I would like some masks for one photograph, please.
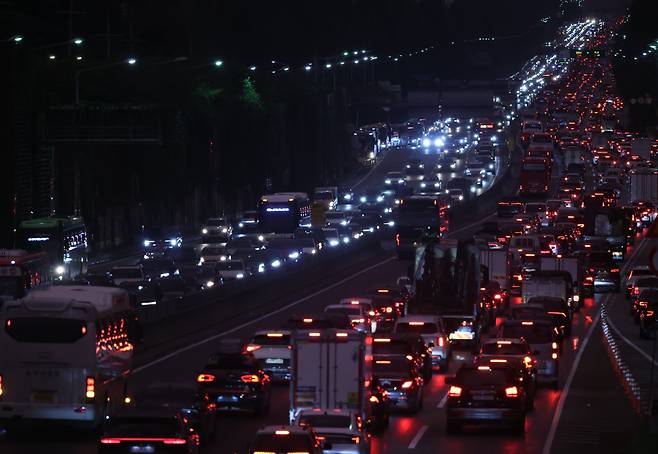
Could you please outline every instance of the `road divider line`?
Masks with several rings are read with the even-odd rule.
[[[337,287],[366,273],[390,262],[396,259],[395,255],[359,271],[343,279],[279,308],[269,312],[265,315],[261,316],[222,332],[216,334],[176,350],[170,353],[136,368],[132,372],[133,375],[152,367],[180,354],[193,349],[240,330],[253,324],[257,323],[298,305]]]
[[[599,306],[595,317],[585,336],[580,348],[577,353],[571,368],[564,387],[560,395],[553,417],[551,424],[542,452],[542,454],[550,454],[558,426],[567,397],[577,369],[590,338],[595,328],[598,324],[602,313]],[[606,303],[611,294],[607,294],[602,304]]]
[[[448,393],[446,390],[446,392],[437,405],[437,408],[442,408],[446,405],[448,397]]]
[[[653,363],[654,365],[658,366],[658,360],[654,360],[650,355],[645,352],[638,346],[633,342],[621,333],[621,332],[611,320],[609,316],[607,318],[607,322],[610,327],[620,338],[632,348],[642,355],[646,359],[649,361],[649,364]]]
[[[408,446],[408,449],[415,449],[424,434],[428,429],[428,427],[429,426],[425,425],[421,427]]]

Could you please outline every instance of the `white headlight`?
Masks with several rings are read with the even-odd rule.
[[[391,180],[390,179],[386,179],[385,182],[385,184],[391,184]]]
[[[203,228],[202,230],[202,234],[207,234],[208,232],[207,228]]]
[[[463,195],[459,195],[458,198],[458,200],[462,201],[463,199]]]
[[[244,278],[244,274],[242,273],[238,273],[236,276],[237,279],[241,279]]]
[[[281,264],[280,260],[276,259],[273,262],[272,260],[271,266],[275,268],[278,268]]]
[[[428,138],[424,138],[422,141],[423,146],[426,147],[430,147],[431,143],[430,139]]]
[[[258,241],[263,242],[265,239],[263,235],[260,235],[257,237]]]
[[[437,147],[443,147],[444,145],[444,140],[440,138],[436,138],[434,141],[434,145]]]
[[[61,275],[63,275],[65,272],[65,267],[62,265],[58,265],[55,269],[56,274]]]
[[[173,239],[169,240],[170,245],[175,246],[176,246],[177,242],[177,240],[176,239]]]
[[[153,241],[145,240],[143,243],[145,247],[151,246],[150,245],[152,242]]]
[[[226,228],[222,228],[222,233],[226,233],[228,232],[228,228],[224,227]]]
[[[289,258],[294,260],[298,258],[299,258],[299,252],[295,251],[288,255]]]
[[[330,239],[332,240],[329,240],[329,245],[333,247],[338,246],[339,242],[339,240],[334,239]]]
[[[361,196],[360,198],[360,202],[363,203],[364,203],[368,200],[367,199],[365,196]]]
[[[209,288],[213,287],[215,285],[214,281],[210,280],[206,282],[206,287]]]

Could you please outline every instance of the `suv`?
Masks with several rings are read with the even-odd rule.
[[[523,338],[527,341],[532,351],[536,365],[538,378],[549,381],[555,389],[559,389],[559,352],[560,348],[559,341],[560,333],[553,325],[551,321],[545,320],[505,320],[500,329],[498,335],[499,339],[507,339],[512,338],[519,339]]]
[[[449,363],[451,352],[450,344],[446,335],[442,320],[439,316],[431,315],[408,315],[397,320],[394,326],[393,332],[397,334],[413,334],[420,335],[425,343],[431,350],[431,360],[433,366],[438,366],[440,370],[447,370]]]
[[[223,217],[209,218],[202,227],[201,233],[202,235],[202,242],[206,243],[209,242],[220,242],[227,243],[232,234],[232,227],[228,221]]]
[[[211,402],[215,402],[217,409],[244,409],[251,410],[258,414],[268,413],[270,406],[271,384],[269,379],[252,353],[236,353],[219,353],[210,357],[206,364],[197,376],[197,381],[200,393],[208,395]]]
[[[245,348],[246,352],[252,353],[261,367],[273,380],[280,381],[289,381],[291,377],[290,358],[291,358],[290,347],[290,331],[286,330],[281,330],[273,331],[266,330],[262,331],[257,331],[251,341]]]
[[[291,426],[265,426],[257,432],[248,452],[251,454],[260,453],[293,453],[323,454],[320,440],[315,434],[312,428],[308,426],[301,427]]]
[[[503,424],[522,434],[525,430],[525,416],[526,406],[525,388],[520,384],[518,368],[505,363],[495,367],[487,365],[468,365],[464,364],[454,377],[446,377],[446,384],[450,385],[448,393],[446,416],[446,432],[451,433],[458,433],[464,424],[470,423]]]

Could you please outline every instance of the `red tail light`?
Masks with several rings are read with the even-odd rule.
[[[252,352],[257,350],[261,348],[261,346],[259,345],[254,344],[250,344],[245,347],[246,352]]]
[[[439,347],[443,347],[445,343],[444,337],[442,336],[441,336],[437,338],[437,344]]]
[[[523,362],[526,368],[528,368],[532,367],[533,361],[531,357],[530,356],[526,356],[523,358]]]
[[[633,292],[634,295],[639,295],[639,287],[634,287]]]
[[[4,376],[0,375],[0,398],[2,398],[4,392],[3,383],[3,377]]]
[[[457,386],[451,386],[449,389],[448,393],[449,397],[457,397],[461,396],[462,390],[462,388]]]
[[[201,383],[208,382],[212,382],[216,379],[215,375],[211,374],[199,374],[197,377],[197,382]]]
[[[396,242],[396,246],[399,247],[400,245],[400,234],[398,234],[400,233],[396,234],[395,240]]]
[[[246,383],[255,383],[259,382],[259,378],[258,375],[251,374],[249,375],[243,375],[241,376],[241,380]]]
[[[516,386],[513,386],[505,388],[505,391],[506,397],[513,398],[519,397],[518,396],[518,390]]]
[[[494,295],[494,299],[497,300],[501,300],[502,298],[501,294],[498,293]]]
[[[159,438],[137,437],[128,437],[124,438],[112,437],[104,437],[100,439],[100,444],[119,444],[123,442],[161,442],[167,445],[183,445],[187,443],[187,440],[180,438]]]
[[[85,397],[87,401],[91,401],[95,399],[95,381],[94,377],[87,377],[86,382],[86,384]]]
[[[654,311],[652,310],[647,310],[645,314],[646,316],[650,317],[654,315]],[[0,383],[0,396],[2,395],[1,382]],[[0,378],[1,380],[1,376]]]

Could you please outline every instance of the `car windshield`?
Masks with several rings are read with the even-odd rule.
[[[219,355],[212,358],[206,365],[206,369],[213,370],[248,370],[252,368],[252,363],[249,357],[238,354],[231,354],[229,355]]]
[[[491,369],[487,370],[469,369],[461,368],[456,375],[456,382],[460,386],[469,388],[471,387],[492,386],[490,385],[499,386],[504,386],[507,382],[506,373],[501,370]]]
[[[314,199],[317,200],[334,200],[335,198],[333,193],[329,191],[323,191],[321,192],[316,192],[314,195]]]
[[[271,333],[261,334],[256,334],[252,340],[252,343],[258,345],[281,346],[286,346],[290,345],[290,335],[284,333],[276,332]]]
[[[390,340],[387,338],[375,338],[374,340],[372,349],[373,355],[405,355],[409,353],[411,349],[409,345],[405,342],[401,341]]]
[[[344,305],[346,306],[331,306],[326,308],[324,312],[331,313],[344,314],[350,316],[357,316],[361,314],[360,308],[357,306],[350,306]]]
[[[221,219],[209,219],[206,223],[207,226],[218,226],[216,227],[222,226],[226,224],[225,220]]]
[[[284,435],[269,434],[257,435],[252,447],[252,452],[271,453],[310,453],[315,452],[311,437],[307,434],[294,434],[287,431],[280,431],[281,433],[288,432]]]
[[[113,278],[142,278],[142,274],[140,268],[114,268],[111,272]]]
[[[544,213],[546,210],[546,205],[542,204],[527,204],[525,208],[526,213]]]
[[[523,338],[530,344],[545,344],[553,342],[552,327],[548,325],[529,322],[526,324],[522,322],[518,324],[504,324],[501,333],[503,337],[510,338]]]
[[[490,355],[522,355],[528,353],[527,347],[523,344],[517,342],[501,341],[499,342],[488,342],[483,345],[480,352],[481,354]]]
[[[409,374],[410,370],[410,363],[408,359],[405,358],[390,357],[386,358],[375,358],[373,368],[373,373],[376,375],[384,376],[389,373],[402,374]]]
[[[244,266],[242,262],[240,261],[226,261],[222,262],[217,263],[217,269],[221,271],[236,271],[243,270]]]
[[[111,417],[105,422],[104,433],[105,436],[118,437],[139,437],[156,438],[165,437],[169,438],[178,436],[178,427],[179,427],[177,419],[173,417]]]
[[[433,334],[438,332],[438,327],[435,323],[427,322],[401,322],[396,324],[395,329],[395,333],[404,333],[427,334]]]
[[[313,414],[303,414],[299,419],[300,424],[307,424],[313,427],[320,428],[349,428],[351,424],[351,419],[349,415],[335,415]]]

